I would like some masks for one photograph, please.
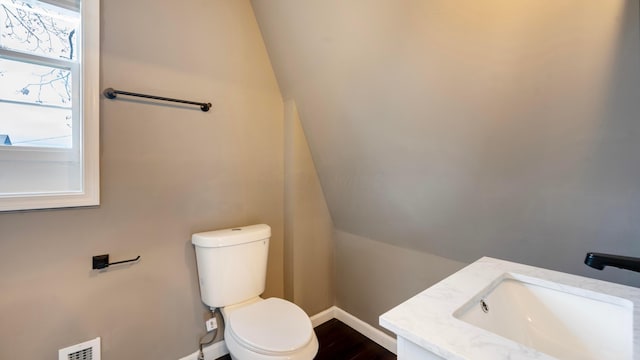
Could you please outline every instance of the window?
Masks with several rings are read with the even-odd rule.
[[[99,115],[98,111],[99,89],[99,0],[0,0],[0,211],[97,205],[99,201],[99,146],[98,141]]]

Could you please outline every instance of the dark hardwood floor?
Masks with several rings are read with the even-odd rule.
[[[338,320],[332,319],[316,327],[315,330],[319,343],[319,351],[314,360],[396,360],[395,355]],[[231,356],[227,355],[217,360],[231,360]]]
[[[336,319],[332,319],[316,327],[315,330],[319,343],[319,350],[315,360],[395,360],[396,356],[384,348],[348,326]]]

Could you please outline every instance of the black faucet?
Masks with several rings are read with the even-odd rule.
[[[591,267],[599,270],[603,270],[605,266],[611,266],[634,271],[640,272],[640,258],[608,254],[588,252],[586,256],[584,263]]]

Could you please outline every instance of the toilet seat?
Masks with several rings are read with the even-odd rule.
[[[294,353],[305,347],[315,338],[310,320],[304,311],[295,304],[279,298],[270,298],[265,300],[256,302],[228,311],[226,321],[227,334],[233,337],[234,341],[247,350],[270,356],[280,356]]]

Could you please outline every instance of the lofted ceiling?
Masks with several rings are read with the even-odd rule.
[[[365,237],[466,262],[488,255],[580,273],[580,259],[588,250],[640,253],[636,243],[640,233],[640,134],[638,2],[619,0],[519,0],[351,0],[251,0],[284,98],[295,100],[336,229]]]

